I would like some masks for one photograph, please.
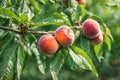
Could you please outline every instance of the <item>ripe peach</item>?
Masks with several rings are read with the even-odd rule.
[[[92,19],[86,19],[88,20],[84,21],[83,26],[82,24],[83,28],[82,31],[83,29],[83,35],[90,39],[96,38],[98,35],[100,31],[100,26],[97,21],[96,21]]]
[[[51,55],[55,53],[57,52],[55,51],[57,51],[59,47],[58,43],[55,38],[55,37],[49,34],[45,35],[43,35],[39,40],[38,45],[41,51],[46,54]]]
[[[103,39],[103,32],[101,30],[100,32],[96,38],[92,39],[89,40],[91,45],[96,45],[102,43]]]
[[[74,34],[70,27],[66,26],[60,26],[55,32],[55,37],[60,44],[64,46],[69,46],[73,44],[74,40]]]
[[[83,4],[82,5],[86,4],[86,0],[77,0],[79,4]]]

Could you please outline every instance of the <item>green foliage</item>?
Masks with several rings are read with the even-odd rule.
[[[6,8],[0,8],[0,16],[3,18],[12,18],[18,21],[19,23],[20,20],[18,16],[12,11]]]
[[[97,74],[99,74],[96,68],[97,64],[94,64],[94,59],[91,59],[94,57],[89,56],[89,54],[93,54],[94,55],[99,59],[99,57],[106,57],[102,54],[103,52],[107,53],[112,50],[111,49],[111,44],[112,38],[110,29],[108,28],[102,18],[95,14],[91,14],[86,10],[86,6],[79,5],[76,0],[70,0],[69,3],[68,7],[65,7],[61,4],[63,4],[62,0],[7,0],[1,0],[0,7],[0,27],[6,25],[10,27],[8,28],[15,29],[21,32],[20,34],[15,33],[2,30],[0,30],[0,79],[3,80],[13,80],[17,79],[20,80],[25,73],[24,72],[28,63],[26,62],[30,62],[34,61],[34,63],[32,66],[37,65],[38,76],[40,76],[44,74],[44,76],[50,73],[53,79],[53,80],[57,80],[62,79],[59,75],[60,72],[64,66],[69,65],[69,68],[71,68],[71,70],[75,70],[80,71],[80,69],[82,69],[91,70],[95,75],[96,77],[100,76]],[[47,28],[50,31],[54,30],[58,27],[62,25],[66,25],[71,27],[80,25],[75,25],[76,22],[82,24],[83,21],[88,18],[92,18],[96,20],[100,25],[102,30],[105,34],[104,38],[104,42],[102,44],[90,47],[92,46],[89,44],[89,40],[82,34],[82,30],[76,30],[78,29],[73,30],[75,34],[75,41],[73,45],[69,47],[66,47],[60,46],[59,49],[54,56],[49,57],[41,52],[38,47],[38,42],[37,42],[41,36],[41,34],[37,35],[37,34],[30,33],[30,31],[46,31]],[[112,4],[108,4],[109,7]],[[29,78],[28,78],[24,80],[31,79]],[[31,66],[28,67],[31,69]],[[105,49],[107,48],[108,50]]]

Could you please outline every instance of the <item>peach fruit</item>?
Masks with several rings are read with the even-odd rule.
[[[79,4],[83,4],[82,5],[86,4],[86,0],[77,0]]]
[[[74,34],[70,27],[66,26],[60,26],[55,32],[55,37],[59,43],[63,46],[69,46],[73,44],[74,40]]]
[[[92,19],[86,19],[88,20],[84,21],[82,27],[83,25],[83,30],[82,28],[83,32],[83,35],[90,39],[93,39],[97,37],[100,32],[100,26],[97,21],[96,21]]]
[[[57,52],[55,51],[57,51],[59,47],[58,43],[55,38],[55,37],[49,34],[45,34],[47,35],[43,35],[39,40],[38,45],[41,51],[46,54],[51,55],[55,53]]]
[[[103,42],[103,32],[101,30],[97,37],[93,39],[89,39],[91,45],[95,45],[99,44]]]

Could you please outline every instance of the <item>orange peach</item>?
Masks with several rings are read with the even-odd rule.
[[[66,26],[60,26],[55,32],[55,37],[59,43],[63,46],[69,46],[73,44],[74,40],[74,34],[70,27]]]
[[[49,34],[45,35],[43,35],[39,40],[38,45],[41,51],[46,54],[49,55],[55,54],[59,47],[58,43],[55,38],[55,37]]]
[[[88,20],[84,21],[83,26],[82,24],[83,28],[82,31],[83,29],[83,35],[90,39],[93,39],[97,37],[100,32],[100,26],[97,21],[96,21],[92,19],[86,19]]]

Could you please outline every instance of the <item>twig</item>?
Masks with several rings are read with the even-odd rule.
[[[12,28],[4,26],[0,26],[0,29],[6,30],[17,33],[17,34],[21,34],[22,36],[23,32],[23,31]],[[52,34],[55,33],[51,31],[45,32],[47,31],[26,31],[27,33],[36,34]]]
[[[6,30],[14,32],[18,34],[21,34],[21,31],[16,29],[10,28],[11,27],[0,26],[0,29]]]
[[[17,33],[18,34],[23,35],[24,32],[23,31],[12,28],[4,26],[0,26],[0,29],[6,30]],[[55,32],[53,31],[27,31],[29,30],[25,31],[26,32],[32,34],[53,34]],[[83,27],[81,26],[73,26],[75,27],[71,27],[71,29],[75,29],[79,30]]]
[[[55,32],[51,31],[47,31],[49,32],[43,31],[27,31],[27,33],[36,34],[53,34]]]

